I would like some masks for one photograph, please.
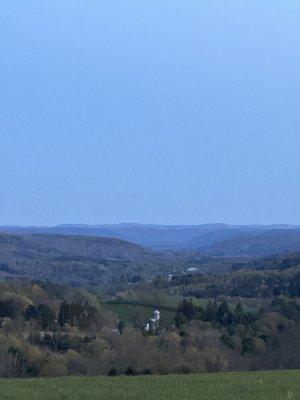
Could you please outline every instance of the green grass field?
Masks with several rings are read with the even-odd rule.
[[[135,325],[141,327],[143,327],[153,315],[154,307],[146,306],[135,304],[128,304],[106,303],[105,306],[106,309],[113,312],[118,315],[119,320],[123,321],[126,324]],[[167,310],[161,310],[161,315],[160,328],[168,327],[174,323],[175,316],[175,312]]]
[[[126,377],[118,377],[114,378],[100,377],[86,378],[76,377],[41,379],[15,380],[0,380],[0,400],[7,400],[141,400],[244,400],[295,400],[300,399],[300,370],[292,370],[288,371],[238,372],[209,374],[154,376]]]

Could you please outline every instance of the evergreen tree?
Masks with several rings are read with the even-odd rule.
[[[61,327],[63,326],[70,321],[71,315],[70,308],[69,304],[65,301],[63,301],[60,306],[59,319],[58,317],[59,324]]]
[[[38,306],[37,311],[37,319],[39,323],[44,329],[49,327],[55,323],[55,314],[47,304],[42,304]]]

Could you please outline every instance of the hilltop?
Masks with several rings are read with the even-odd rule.
[[[167,255],[156,252],[151,249],[120,239],[96,237],[63,235],[38,234],[32,235],[10,235],[1,233],[0,238],[0,270],[3,276],[12,276],[19,275],[35,279],[47,279],[55,282],[77,284],[85,284],[110,282],[115,280],[121,281],[123,275],[133,276],[140,271],[145,275],[160,274],[156,267],[150,268],[150,264],[155,264],[162,269],[167,259]]]
[[[188,248],[183,248],[164,250],[158,250],[122,239],[111,237],[47,233],[15,234],[0,233],[0,276],[16,276],[75,285],[105,284],[151,280],[159,276],[179,275],[193,273],[223,273],[239,266],[250,269],[255,260],[261,262],[260,258],[281,255],[290,259],[290,253],[300,251],[300,229],[275,229],[258,234],[245,234],[216,242],[198,249]],[[219,238],[224,234],[224,230],[206,233],[206,240],[209,235]]]
[[[300,251],[300,229],[272,229],[259,234],[251,235],[244,234],[233,238],[216,242],[206,249],[206,253],[216,256],[226,256],[261,257],[289,252]]]
[[[145,246],[159,249],[182,248],[199,248],[226,239],[243,235],[254,235],[272,230],[286,230],[300,228],[296,225],[279,224],[271,225],[232,225],[220,223],[192,225],[169,225],[137,224],[126,223],[122,224],[100,225],[68,224],[53,226],[31,226],[27,227],[21,226],[4,226],[0,227],[0,231],[13,234],[32,234],[41,233],[67,235],[83,235],[88,236],[111,237],[122,239]]]
[[[218,223],[214,224],[190,225],[154,225],[132,224],[98,225],[79,225],[73,224],[48,227],[37,227],[6,226],[0,227],[0,231],[10,234],[25,235],[39,234],[73,236],[106,237],[125,240],[155,250],[186,251],[199,252],[203,255],[229,257],[258,257],[283,253],[289,251],[300,251],[300,228],[296,225],[230,225]]]

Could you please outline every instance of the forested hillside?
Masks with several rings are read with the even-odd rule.
[[[300,256],[298,252],[260,259],[209,257],[198,252],[181,250],[160,252],[118,239],[81,236],[37,234],[33,235],[16,235],[0,234],[0,377],[20,377],[78,375],[160,374],[167,373],[213,372],[232,370],[300,368],[299,340],[300,334]],[[157,320],[152,315],[161,315]]]
[[[5,279],[0,282],[0,377],[22,377],[76,375],[160,374],[169,373],[212,372],[231,370],[300,368],[299,340],[300,334],[300,276],[299,265],[285,269],[259,270],[242,270],[216,275],[212,274],[176,276],[170,279],[160,277],[152,282],[128,283],[87,288],[77,288],[44,282],[34,282],[21,279]],[[151,320],[151,315],[156,308],[161,311],[159,320]],[[149,320],[151,325],[146,329]]]
[[[131,282],[150,280],[160,275],[164,276],[187,273],[190,269],[200,272],[220,272],[230,269],[236,260],[207,257],[196,251],[158,251],[119,239],[96,237],[46,234],[24,235],[10,235],[1,233],[0,238],[0,276],[22,276],[31,279],[38,279],[75,285],[85,285],[107,283]]]
[[[210,247],[206,249],[206,253],[216,256],[224,256],[228,257],[233,256],[260,257],[279,254],[287,252],[300,251],[300,229],[274,229],[276,230],[271,230],[255,235],[247,235],[237,236],[233,238],[213,243]]]
[[[166,275],[176,260],[171,254],[159,253],[147,248],[120,239],[80,236],[44,235],[14,235],[0,234],[0,273],[4,276],[22,276],[30,278],[49,280],[55,282],[68,283],[80,285],[129,280],[138,275],[144,278],[156,276],[160,274]]]
[[[199,250],[203,253],[211,255],[232,256],[260,256],[276,254],[282,252],[300,250],[300,231],[299,226],[287,225],[230,225],[218,223],[214,224],[192,225],[154,225],[132,224],[98,225],[60,225],[52,227],[30,227],[8,226],[0,227],[0,231],[12,234],[39,234],[43,233],[57,235],[75,235],[105,237],[112,237],[122,239],[159,250],[171,250],[180,249]]]
[[[235,269],[277,268],[279,264],[283,268],[299,263],[299,253],[290,253],[275,257],[269,257],[261,259],[238,256],[225,257],[208,255],[201,251],[187,250],[158,251],[119,239],[96,237],[46,234],[24,235],[10,235],[1,233],[0,238],[0,276],[24,277],[74,285],[91,285],[146,281],[154,279],[158,276],[167,277],[187,274],[212,273],[222,273]],[[295,237],[295,231],[291,231],[291,237]]]

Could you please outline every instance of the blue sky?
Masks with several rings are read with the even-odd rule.
[[[300,222],[300,5],[300,1],[254,0],[233,1],[121,0],[58,0],[1,0],[0,9],[0,224],[112,223],[117,222],[168,223],[202,223],[213,222],[246,223]]]

